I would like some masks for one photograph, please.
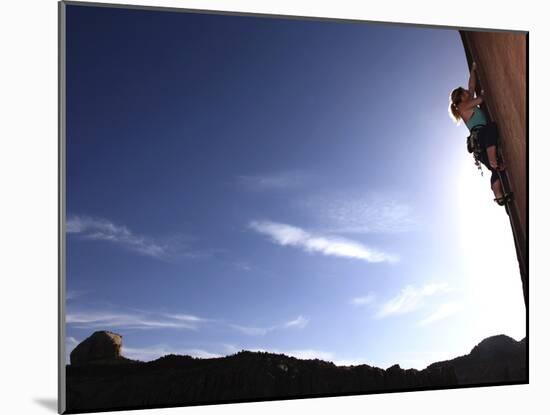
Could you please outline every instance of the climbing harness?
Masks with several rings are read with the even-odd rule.
[[[468,152],[473,154],[475,164],[479,170],[483,177],[483,171],[481,165],[481,160],[483,148],[481,146],[479,142],[479,136],[478,138],[479,128],[474,127],[471,131],[469,136],[467,138],[467,148]]]

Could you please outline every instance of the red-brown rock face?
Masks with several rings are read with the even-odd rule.
[[[501,151],[506,163],[508,180],[515,197],[510,210],[510,217],[515,236],[516,247],[525,297],[527,293],[526,251],[527,221],[527,170],[526,166],[527,158],[527,106],[527,34],[516,33],[469,31],[460,31],[470,68],[473,60],[477,63],[479,87],[484,89],[485,108],[491,117],[498,125]]]

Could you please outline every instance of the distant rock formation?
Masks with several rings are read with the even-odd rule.
[[[456,375],[459,384],[472,384],[506,382],[522,382],[526,380],[527,368],[527,359],[526,338],[519,342],[505,335],[498,335],[486,339],[473,348],[470,354],[447,361],[434,363],[427,367],[430,369],[434,369],[445,366],[452,366]]]
[[[71,365],[75,366],[93,364],[99,364],[122,363],[130,360],[121,356],[122,336],[118,334],[107,331],[97,331],[76,346],[74,350],[70,354],[70,359]]]
[[[94,343],[104,347],[105,334],[94,335],[82,342],[88,344],[84,357],[92,355],[87,364],[72,364],[67,366],[67,409],[72,412],[151,407],[180,406],[203,403],[343,395],[385,391],[454,387],[461,384],[474,383],[478,384],[509,381],[526,382],[525,352],[525,341],[518,342],[505,336],[497,336],[485,340],[475,347],[470,354],[450,361],[436,363],[423,370],[410,369],[404,370],[397,364],[385,370],[367,365],[347,366],[337,366],[332,363],[316,359],[304,360],[280,354],[244,351],[222,358],[200,359],[188,356],[168,355],[151,362],[132,361],[121,356],[114,357],[111,350],[111,359],[95,359],[106,354],[89,349]],[[95,336],[104,339],[96,343],[88,340]],[[113,366],[113,360],[120,363],[123,358],[127,361]],[[121,340],[119,336],[114,338],[118,345]]]

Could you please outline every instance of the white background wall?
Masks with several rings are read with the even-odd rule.
[[[10,0],[0,4],[0,80],[0,305],[1,309],[0,372],[0,412],[5,413],[46,414],[55,411],[57,386],[57,11],[56,0]],[[497,413],[501,414],[542,413],[548,410],[548,357],[550,353],[548,329],[550,294],[547,242],[548,218],[543,212],[549,212],[546,160],[548,153],[548,130],[545,126],[548,117],[549,33],[545,2],[523,1],[463,0],[459,2],[427,1],[394,1],[360,2],[356,0],[320,1],[286,0],[222,0],[182,1],[140,1],[135,4],[296,15],[349,18],[371,20],[530,30],[530,234],[530,381],[530,385],[316,399],[143,411],[139,413],[192,414],[269,414],[306,412],[385,413],[460,414]]]

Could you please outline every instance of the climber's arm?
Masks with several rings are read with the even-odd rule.
[[[468,85],[469,92],[471,97],[474,97],[475,93],[476,85],[476,72],[477,66],[475,62],[473,62],[472,67],[470,74]]]
[[[462,111],[467,111],[479,105],[483,102],[483,96],[479,96],[474,99],[460,103],[458,108]]]

